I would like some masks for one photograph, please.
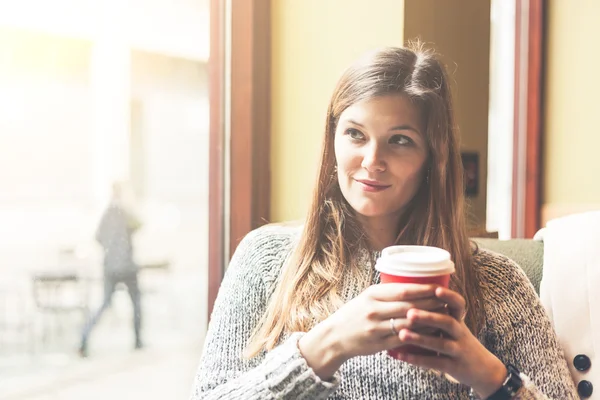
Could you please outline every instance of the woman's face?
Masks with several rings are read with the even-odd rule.
[[[405,96],[397,95],[376,97],[356,103],[344,110],[340,116],[335,133],[335,153],[338,179],[342,194],[356,212],[365,217],[380,217],[399,218],[406,206],[415,195],[424,179],[425,167],[428,156],[428,150],[424,134],[424,128],[420,112]]]

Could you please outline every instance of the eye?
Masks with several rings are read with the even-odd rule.
[[[403,135],[394,135],[389,141],[390,143],[395,144],[402,146],[412,145],[414,142],[412,139],[407,136]]]
[[[364,137],[363,133],[356,129],[352,128],[348,128],[345,132],[345,134],[349,136],[352,140],[357,141],[363,140],[365,138]]]

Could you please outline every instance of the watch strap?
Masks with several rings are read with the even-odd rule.
[[[488,400],[506,400],[513,399],[524,384],[520,376],[520,372],[511,364],[507,364],[506,367],[508,372],[505,380],[500,388],[490,396],[489,395]]]

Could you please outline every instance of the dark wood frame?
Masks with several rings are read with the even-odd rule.
[[[541,199],[542,167],[541,151],[543,136],[543,67],[545,38],[545,19],[547,4],[545,0],[516,0],[515,29],[515,81],[513,165],[512,222],[511,237],[526,237],[531,238],[540,227],[541,221]],[[527,47],[527,60],[521,57],[523,46]],[[524,22],[527,28],[524,32],[522,28]]]
[[[209,201],[209,271],[208,312],[211,313],[226,266],[238,243],[249,231],[267,222],[270,211],[270,33],[270,0],[231,0],[231,10],[225,10],[223,0],[210,0],[211,54],[209,61],[210,116]],[[228,98],[225,93],[226,49],[227,38],[230,38],[230,89],[229,104],[224,104]],[[229,151],[229,188],[225,187],[225,151]],[[226,31],[225,21],[227,12],[231,13],[231,32]],[[225,121],[225,110],[229,105],[231,112],[229,121]],[[229,224],[229,238],[225,237],[225,224]],[[229,122],[229,138],[225,137],[227,122]],[[228,197],[230,210],[224,209]],[[230,147],[225,146],[225,140],[229,141]]]
[[[208,219],[209,223],[208,250],[208,314],[210,317],[223,275],[224,255],[224,153],[223,145],[224,141],[224,73],[225,57],[224,16],[223,1],[217,0],[210,0],[210,53],[208,65],[209,69],[209,97],[210,113],[209,142],[209,212]]]
[[[233,254],[240,240],[251,230],[267,222],[270,216],[270,162],[270,78],[270,0],[232,0],[231,65],[231,206],[230,243],[229,254]]]

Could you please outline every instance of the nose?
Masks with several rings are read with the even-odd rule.
[[[369,145],[364,147],[364,151],[365,151],[361,165],[365,169],[370,172],[381,172],[385,171],[386,167],[385,161],[383,156],[383,152],[379,145],[374,141]]]

